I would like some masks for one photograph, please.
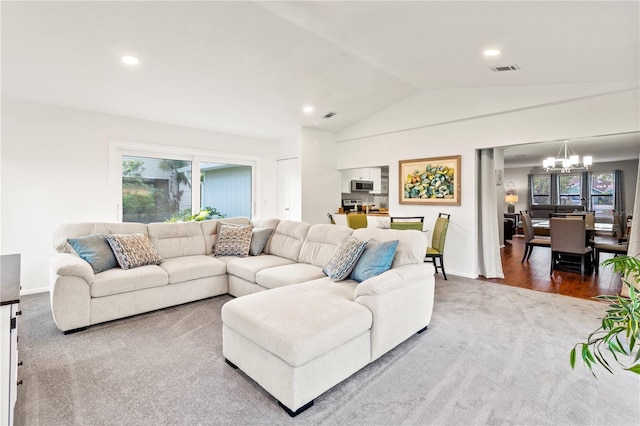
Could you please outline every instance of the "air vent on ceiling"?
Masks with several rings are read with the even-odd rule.
[[[324,119],[328,119],[336,115],[336,113],[334,112],[330,112],[323,116]]]
[[[520,68],[516,65],[509,65],[507,66],[502,66],[490,67],[491,70],[495,72],[512,71],[520,70]]]

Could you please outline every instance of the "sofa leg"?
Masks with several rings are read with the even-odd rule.
[[[62,333],[65,335],[72,334],[74,333],[83,331],[88,329],[90,327],[88,326],[84,327],[78,328],[77,329],[67,330]]]
[[[229,360],[225,358],[225,362],[229,365],[234,369],[238,369],[238,367],[230,361]]]
[[[313,406],[314,402],[313,400],[297,409],[299,410],[293,411],[291,410],[279,401],[278,402],[279,406],[285,410],[290,417],[294,417],[311,407]]]
[[[421,334],[428,329],[428,325],[418,331],[417,334]]]

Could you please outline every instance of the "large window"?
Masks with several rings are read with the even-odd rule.
[[[575,206],[584,206],[586,210],[595,211],[597,222],[611,223],[613,219],[613,212],[616,208],[616,172],[610,171],[608,172],[591,172],[564,174],[531,175],[531,205],[540,204],[552,205],[557,204]]]
[[[582,180],[580,174],[563,174],[558,176],[558,185],[559,205],[582,205]]]
[[[251,213],[252,173],[252,168],[249,166],[214,163],[206,163],[200,164],[201,200],[200,209],[215,208],[227,217],[243,216],[250,217]]]
[[[122,218],[124,222],[140,222],[145,223],[177,219],[183,216],[192,214],[191,179],[191,162],[183,160],[151,158],[147,157],[122,156]]]
[[[252,217],[254,186],[254,160],[230,159],[215,161],[216,153],[196,152],[174,148],[175,151],[188,151],[172,153],[165,147],[160,147],[157,152],[151,149],[140,149],[139,145],[113,142],[111,150],[111,162],[114,173],[113,178],[119,181],[112,186],[113,202],[117,203],[117,218],[125,222],[147,222],[189,220],[198,213],[208,218],[241,216]],[[127,149],[130,144],[136,148]]]
[[[595,211],[596,217],[600,221],[604,221],[609,222],[613,220],[613,212],[615,204],[615,187],[614,172],[598,172],[591,174],[590,199],[591,210]]]
[[[551,199],[551,175],[533,175],[532,178],[532,204],[536,204],[547,205],[552,204]]]

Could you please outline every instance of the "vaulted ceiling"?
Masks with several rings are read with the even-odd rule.
[[[526,1],[358,2],[124,2],[5,2],[1,4],[2,44],[2,96],[272,139],[284,135],[300,125],[335,132],[425,89],[435,89],[639,80],[639,2]],[[125,67],[118,59],[123,55],[136,55],[141,61],[137,67]],[[491,66],[517,65],[519,71],[493,72]],[[502,55],[488,59],[481,53],[488,48],[501,49]],[[308,103],[316,108],[310,115],[301,111]],[[331,119],[321,118],[330,111],[338,113]]]

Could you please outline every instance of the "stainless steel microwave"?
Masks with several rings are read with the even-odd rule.
[[[361,191],[373,191],[373,181],[353,180],[351,182],[351,190],[352,192]]]

